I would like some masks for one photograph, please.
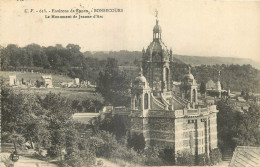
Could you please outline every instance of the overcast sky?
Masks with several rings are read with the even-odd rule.
[[[214,1],[210,0],[204,1],[159,1],[133,0],[129,1],[117,0],[106,0],[102,1],[92,0],[46,0],[42,1],[38,0],[26,0],[22,2],[3,0],[1,2],[1,29],[0,33],[1,45],[5,46],[10,43],[18,44],[20,46],[24,46],[28,44],[35,43],[45,46],[60,44],[65,46],[69,43],[77,44],[81,46],[81,51],[115,51],[122,50],[141,51],[143,47],[146,48],[152,40],[152,30],[155,23],[155,9],[158,9],[159,24],[162,28],[162,39],[168,47],[173,49],[173,53],[200,56],[216,56],[235,57],[250,58],[260,61],[260,1]],[[43,9],[66,9],[77,8],[81,9],[104,8],[119,8],[123,9],[123,13],[99,13],[105,17],[101,19],[45,19],[45,14],[33,13],[25,13],[24,10],[32,8],[36,10]]]

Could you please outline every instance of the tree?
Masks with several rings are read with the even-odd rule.
[[[242,114],[240,123],[237,128],[238,129],[237,134],[234,139],[236,143],[236,145],[249,146],[260,146],[260,133],[259,129],[260,121],[260,114],[259,105],[255,104],[251,104],[248,111],[244,111],[244,113]]]
[[[206,153],[198,155],[197,159],[197,163],[196,164],[200,166],[203,166],[210,165],[210,160],[207,154]]]
[[[110,158],[112,154],[112,151],[116,149],[117,145],[117,142],[115,138],[111,133],[104,131],[99,131],[99,132],[94,135],[94,136],[89,139],[91,142],[95,147],[97,157],[101,157]]]
[[[203,82],[201,82],[200,88],[200,92],[201,94],[205,94],[206,92],[206,84]]]
[[[245,96],[245,90],[244,92],[242,89],[241,94],[242,97]]]
[[[30,60],[28,60],[29,58],[29,57],[26,51],[23,49],[21,56],[20,64],[24,67],[23,68],[28,65],[28,61]]]
[[[95,151],[91,144],[88,140],[84,138],[80,138],[79,132],[77,132],[76,128],[73,124],[71,127],[69,127],[65,137],[65,146],[66,150],[65,159],[65,164],[67,164],[70,166],[77,167],[90,166],[94,164],[95,160]]]
[[[135,133],[132,137],[131,135],[130,138],[128,140],[128,145],[129,147],[134,149],[136,151],[140,153],[140,152],[144,150],[145,146],[145,141],[144,137],[142,133],[138,134]]]
[[[41,63],[43,68],[49,68],[50,66],[50,64],[48,60],[48,57],[45,52],[41,52]]]
[[[250,107],[248,111],[244,111],[243,113],[236,111],[234,109],[233,105],[229,99],[221,99],[223,100],[219,101],[217,106],[219,111],[217,119],[218,123],[218,131],[219,147],[221,148],[225,146],[229,146],[234,147],[238,145],[255,146],[259,146],[260,144],[260,131],[259,133],[260,116],[259,105],[255,104],[250,104]]]
[[[176,157],[176,165],[188,165],[190,166],[195,164],[195,156],[193,155],[192,154],[189,150],[185,150],[181,152],[177,152]]]
[[[217,114],[218,134],[219,147],[221,148],[227,146],[235,147],[236,145],[234,141],[234,137],[236,136],[238,129],[238,125],[242,119],[241,117],[241,113],[236,111],[235,111],[233,103],[228,99],[221,99],[217,104],[217,108],[219,111],[218,116]]]
[[[82,102],[82,107],[84,107],[86,113],[87,112],[95,112],[95,108],[93,102],[91,101],[93,100],[87,99],[83,101]]]
[[[219,163],[220,161],[221,163],[222,155],[219,149],[218,148],[214,148],[216,149],[211,150],[209,154],[210,158],[211,165],[215,165]]]
[[[75,53],[80,52],[80,48],[81,49],[79,45],[71,44],[69,44],[65,47],[70,50],[70,51]]]
[[[22,51],[21,50],[18,46],[13,44],[8,44],[10,45],[7,45],[6,49],[6,53],[9,55],[10,59],[10,65],[14,67],[15,67],[15,71],[16,69],[20,64],[20,60]]]
[[[71,106],[68,100],[63,97],[62,98],[60,94],[56,94],[50,93],[46,95],[46,96],[42,101],[42,107],[47,111],[46,115],[49,122],[48,130],[49,129],[50,129],[50,133],[51,145],[48,150],[48,154],[53,157],[60,156],[62,151],[65,147],[65,139],[67,131],[73,124],[72,121],[72,116],[73,110],[72,112]]]
[[[120,72],[116,60],[108,57],[106,66],[104,72],[100,72],[97,84],[97,86],[96,90],[101,93],[104,98],[106,103],[109,103],[115,106],[120,106],[124,105],[128,107],[130,98],[129,92],[130,84],[129,80],[124,73]]]
[[[40,45],[36,44],[30,44],[26,46],[25,49],[26,50],[28,55],[30,55],[30,62],[31,60],[33,65],[38,67],[42,66],[41,51],[42,49]]]
[[[21,145],[28,140],[33,148],[32,142],[37,143],[37,150],[40,151],[41,146],[48,146],[49,141],[48,140],[48,136],[49,134],[47,130],[47,123],[42,109],[36,96],[29,94],[17,94],[13,93],[11,89],[8,88],[4,85],[2,85],[2,133],[2,141],[7,142],[12,141],[16,150],[17,144]]]

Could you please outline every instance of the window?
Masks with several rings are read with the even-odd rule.
[[[144,109],[148,109],[149,108],[149,104],[148,95],[147,92],[144,97]]]
[[[196,92],[194,88],[193,91],[193,102],[196,102]]]
[[[168,91],[169,79],[169,70],[170,69],[166,68],[166,85],[165,86],[167,89]]]

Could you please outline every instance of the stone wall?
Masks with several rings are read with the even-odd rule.
[[[161,111],[151,110],[148,113],[147,117],[143,117],[136,113],[132,115],[131,120],[131,130],[136,132],[143,133],[146,141],[146,144],[152,146],[158,146],[163,149],[166,148],[173,148],[176,152],[189,149],[194,154],[198,154],[209,153],[209,150],[212,149],[217,148],[217,130],[216,113],[211,113],[207,115],[200,114],[202,115],[187,116],[179,117],[175,118],[174,111],[160,110]]]

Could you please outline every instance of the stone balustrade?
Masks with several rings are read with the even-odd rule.
[[[167,110],[151,110],[147,111],[147,114],[143,117],[164,117],[175,118],[187,116],[194,116],[207,115],[213,112],[218,112],[216,108],[216,105],[212,105],[205,108],[200,108],[200,107],[196,109],[187,109],[171,111]],[[141,110],[132,110],[132,116],[143,116],[143,114]]]

